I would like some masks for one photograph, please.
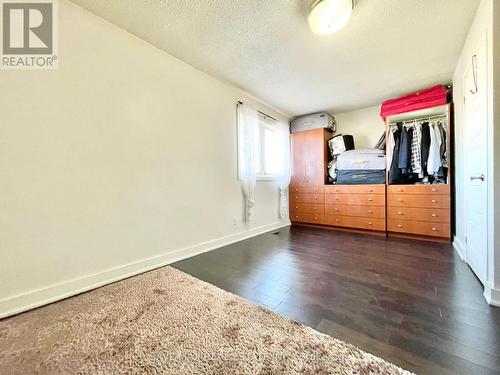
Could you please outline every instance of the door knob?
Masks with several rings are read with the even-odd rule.
[[[486,175],[482,174],[478,176],[471,176],[470,178],[471,182],[473,180],[479,180],[483,181],[485,180],[485,176]]]

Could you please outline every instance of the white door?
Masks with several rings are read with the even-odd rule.
[[[465,135],[465,149],[466,207],[466,259],[472,269],[484,285],[487,279],[487,185],[486,181],[487,163],[487,48],[485,37],[483,38],[476,49],[475,53],[471,58],[469,69],[465,73],[463,84],[465,101],[464,111]]]

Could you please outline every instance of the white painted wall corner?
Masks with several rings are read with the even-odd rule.
[[[466,249],[465,244],[459,239],[460,238],[454,237],[453,244],[453,246],[455,250],[461,259],[462,261],[466,262]]]

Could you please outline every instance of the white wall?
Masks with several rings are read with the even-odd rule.
[[[498,15],[500,4],[492,0],[482,0],[479,7],[474,21],[472,25],[455,71],[453,81],[453,91],[455,110],[455,144],[456,214],[456,237],[454,243],[456,248],[464,255],[466,230],[465,226],[466,218],[465,202],[466,202],[465,188],[468,176],[465,175],[465,160],[467,156],[464,150],[465,141],[463,118],[463,91],[462,78],[471,59],[473,52],[482,36],[486,33],[488,47],[488,117],[488,158],[489,164],[487,173],[488,193],[488,266],[488,278],[485,288],[485,296],[489,293],[488,299],[493,299],[492,303],[500,303],[500,280],[500,173],[495,171],[500,164],[500,137],[499,132],[494,130],[500,126],[499,105],[494,103],[494,74],[496,74],[496,90],[498,90],[500,67],[494,63],[499,61],[500,55],[497,47],[494,54],[493,46],[498,43],[500,39],[497,32],[494,42],[493,23],[493,5]],[[495,22],[496,28],[499,28],[498,17]]]
[[[69,2],[59,1],[60,54],[59,69],[54,71],[0,71],[0,198],[0,316],[22,310],[199,252],[288,224],[278,219],[278,191],[274,182],[257,182],[255,217],[251,225],[243,224],[243,200],[237,177],[236,144],[236,100],[252,102],[266,112],[287,122],[286,117],[264,106],[238,90],[218,81]]]
[[[339,113],[334,115],[337,122],[337,134],[348,134],[354,136],[355,146],[358,149],[369,148],[373,148],[379,139],[385,131],[385,125],[380,115],[380,106],[375,106],[349,112]]]

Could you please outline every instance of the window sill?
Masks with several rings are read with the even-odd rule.
[[[278,178],[277,176],[269,175],[257,175],[256,178],[257,181],[274,181],[278,180]]]

